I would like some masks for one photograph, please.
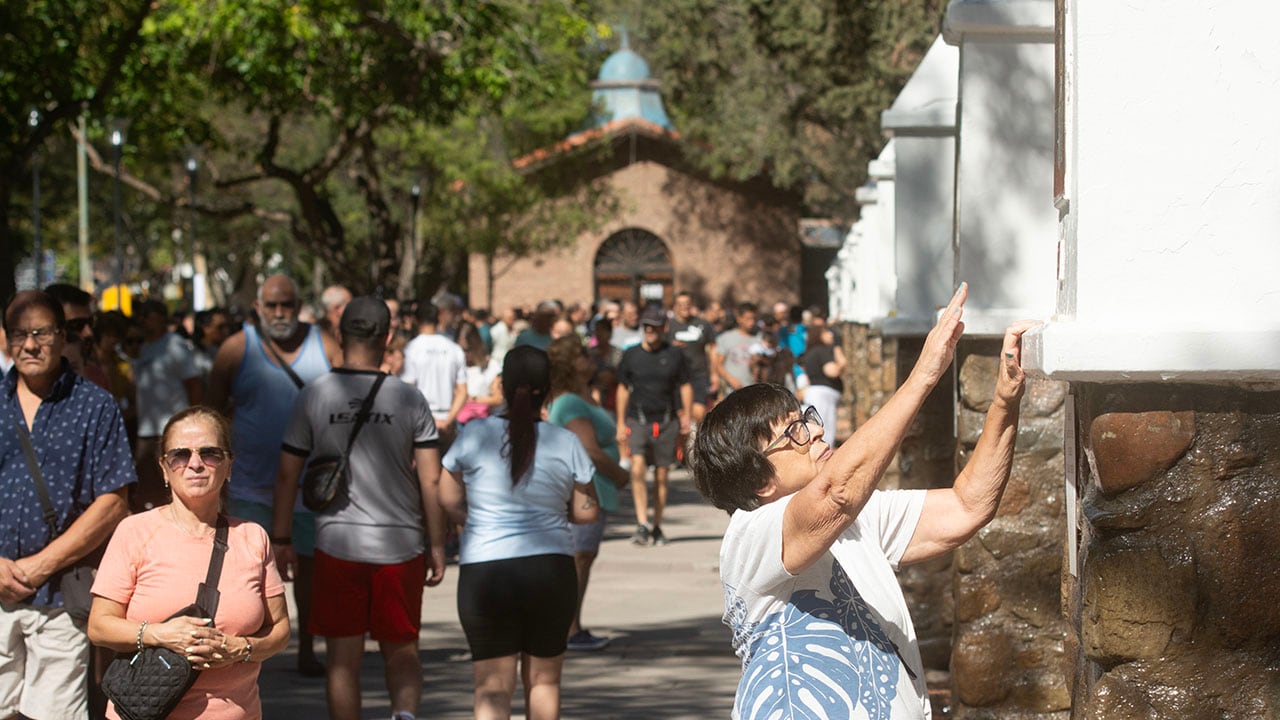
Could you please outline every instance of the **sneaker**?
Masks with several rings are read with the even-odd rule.
[[[585,629],[576,633],[569,638],[567,644],[567,649],[577,651],[598,651],[603,649],[611,643],[611,638],[595,636]]]
[[[646,525],[640,524],[637,527],[631,539],[632,543],[637,545],[646,546],[650,544],[650,530]]]
[[[416,717],[412,714],[405,711],[398,711],[393,714],[392,720],[416,720]]]
[[[668,540],[660,528],[660,527],[655,526],[652,531],[651,535],[653,544],[656,546],[664,546],[668,544]]]

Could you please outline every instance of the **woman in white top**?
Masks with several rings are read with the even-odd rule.
[[[467,398],[457,417],[459,423],[464,424],[478,418],[483,418],[500,411],[503,401],[501,382],[501,364],[491,356],[475,325],[465,321],[458,328],[457,343],[463,348],[467,364]]]
[[[569,523],[594,523],[599,508],[592,482],[594,466],[574,432],[540,421],[541,411],[549,390],[549,365],[546,352],[526,345],[511,350],[503,360],[503,384],[507,414],[468,422],[444,458],[440,498],[453,520],[463,525],[457,609],[473,655],[476,719],[509,718],[518,669],[523,669],[526,716],[532,720],[553,720],[559,717],[561,673],[567,633],[577,605],[577,588]]]

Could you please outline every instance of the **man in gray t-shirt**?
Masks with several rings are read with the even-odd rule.
[[[437,498],[440,470],[437,427],[426,400],[416,388],[388,375],[377,388],[370,410],[348,456],[348,482],[344,493],[317,517],[315,572],[310,625],[314,633],[325,637],[329,663],[329,716],[341,718],[360,705],[359,668],[366,633],[379,642],[387,667],[386,677],[394,716],[416,716],[422,681],[418,642],[423,585],[434,586],[443,580],[445,519]],[[306,385],[297,397],[284,437],[275,493],[272,536],[280,569],[288,576],[294,561],[290,533],[299,477],[307,457],[342,456],[365,400],[377,383],[390,327],[390,313],[382,299],[361,296],[347,305],[339,322],[344,364]],[[424,549],[424,529],[429,543]]]
[[[726,388],[727,393],[753,383],[750,347],[761,340],[755,329],[758,314],[756,306],[751,303],[742,303],[737,307],[735,315],[736,327],[717,336],[713,362],[713,372],[717,374]]]

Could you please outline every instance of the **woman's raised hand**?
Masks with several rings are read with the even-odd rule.
[[[967,283],[961,283],[947,306],[942,312],[934,327],[926,337],[922,351],[912,373],[931,387],[935,385],[952,364],[957,344],[964,331],[964,324],[961,319],[964,305],[968,292]]]
[[[1008,405],[1016,405],[1020,400],[1025,389],[1025,373],[1021,365],[1021,336],[1028,330],[1039,325],[1037,321],[1023,320],[1008,326],[1003,340],[995,393],[996,400],[1003,401]]]

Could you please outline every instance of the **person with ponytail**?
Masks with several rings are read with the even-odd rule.
[[[550,388],[550,371],[547,353],[530,345],[511,349],[503,360],[503,394],[508,409],[504,415],[478,419],[466,424],[443,460],[440,499],[453,521],[463,526],[457,599],[458,613],[472,653],[475,688],[475,719],[490,720],[510,717],[518,670],[524,679],[525,716],[531,720],[556,720],[560,711],[560,679],[568,630],[576,612],[577,584],[570,524],[594,523],[600,510],[593,485],[594,466],[575,433],[540,420]]]

